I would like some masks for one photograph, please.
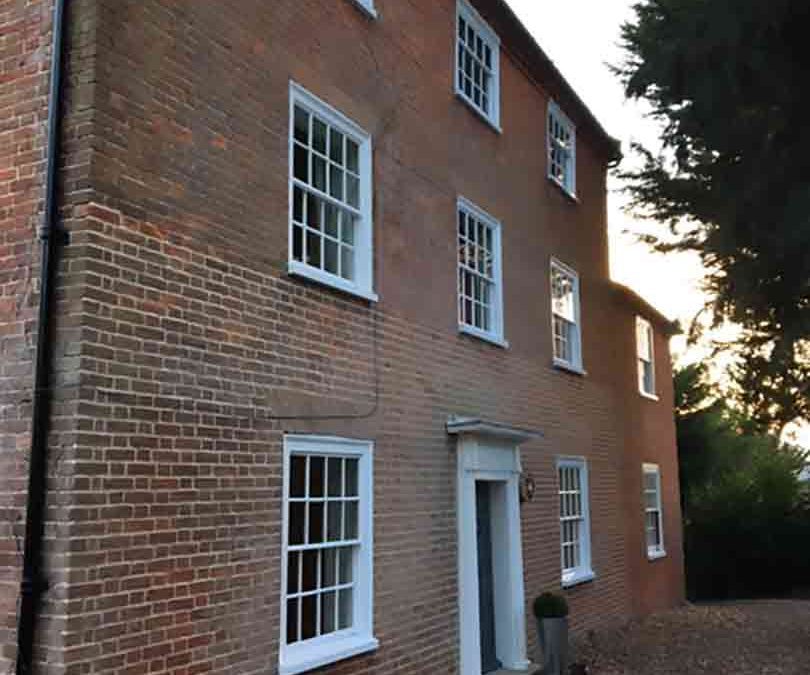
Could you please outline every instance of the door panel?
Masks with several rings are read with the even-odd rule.
[[[496,632],[494,592],[492,535],[491,528],[491,500],[489,483],[481,481],[476,481],[476,508],[478,563],[479,593],[479,614],[482,673],[487,673],[500,669],[502,663],[497,659],[496,650]]]

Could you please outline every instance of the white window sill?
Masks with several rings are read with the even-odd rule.
[[[354,4],[365,14],[372,19],[378,19],[378,13],[374,7],[373,8],[373,3],[368,3],[361,0],[354,0]]]
[[[457,88],[455,93],[457,97],[483,121],[495,131],[499,134],[503,133],[502,128],[499,123],[497,123],[476,106],[466,95]]]
[[[580,201],[575,192],[570,192],[563,184],[554,177],[547,174],[547,179],[559,189],[563,194],[563,195],[576,204],[580,204]]]
[[[365,290],[354,284],[334,275],[319,269],[311,267],[298,261],[289,261],[288,270],[291,275],[303,277],[315,282],[372,302],[378,302],[379,296],[371,290]]]
[[[556,358],[553,361],[553,368],[565,371],[581,376],[587,376],[587,372],[581,367]]]
[[[509,342],[495,335],[464,324],[459,324],[459,332],[482,340],[505,349],[509,349]]]
[[[562,588],[569,588],[594,580],[596,576],[592,569],[582,569],[564,574],[562,578]]]
[[[648,549],[647,556],[648,560],[652,561],[660,559],[666,557],[667,553],[664,549]]]
[[[658,402],[659,401],[659,397],[655,394],[651,394],[642,390],[639,390],[639,393],[642,397],[652,401]]]
[[[362,636],[350,632],[343,635],[338,633],[299,643],[291,647],[287,647],[284,659],[279,665],[279,675],[293,675],[311,670],[365,653],[376,650],[379,645],[378,640],[370,636]]]

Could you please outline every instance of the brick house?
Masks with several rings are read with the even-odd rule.
[[[64,48],[53,50],[55,0],[0,0],[0,219],[0,542],[0,666],[8,669],[18,656],[17,611],[24,561],[41,560],[46,589],[33,582],[36,672],[47,673],[370,673],[477,673],[527,669],[536,651],[530,600],[545,589],[566,594],[575,632],[671,606],[683,599],[683,568],[667,319],[609,277],[605,171],[619,150],[502,0],[209,0],[72,0],[66,4]],[[36,233],[50,209],[56,210],[51,287]],[[62,79],[59,133],[48,139],[49,83],[56,70]],[[47,449],[43,497],[29,499],[29,477],[39,445]],[[44,504],[41,554],[27,554],[39,528],[25,525],[30,504]],[[46,387],[34,385],[39,337],[47,320]],[[59,181],[49,199],[49,166]],[[51,293],[50,312],[37,313]]]

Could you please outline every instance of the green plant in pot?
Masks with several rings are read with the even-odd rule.
[[[568,618],[569,608],[566,600],[563,596],[547,592],[538,596],[533,603],[533,611],[537,622],[538,638],[543,654],[543,675],[565,675],[568,671]]]

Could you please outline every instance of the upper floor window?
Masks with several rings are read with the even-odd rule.
[[[561,459],[558,464],[561,546],[562,585],[570,585],[592,579],[594,575],[591,566],[589,506],[587,465],[584,459]]]
[[[646,320],[640,317],[636,317],[636,337],[638,372],[639,391],[643,394],[648,396],[655,397],[654,347],[654,336],[651,324]]]
[[[666,553],[664,547],[660,467],[654,464],[643,464],[643,481],[645,516],[645,532],[648,558],[663,557]]]
[[[552,100],[548,107],[548,130],[547,134],[548,152],[548,167],[549,177],[571,196],[576,196],[576,128],[570,120]]]
[[[284,440],[284,513],[282,583],[282,598],[280,672],[286,675],[305,671],[376,648],[377,642],[372,635],[372,571],[371,444],[367,442],[322,437],[286,436]]]
[[[290,133],[290,271],[314,280],[369,299],[377,299],[372,287],[373,265],[371,204],[372,200],[371,137],[352,121],[293,82],[291,86]]]
[[[456,93],[494,127],[499,128],[500,122],[499,61],[500,41],[497,35],[465,0],[459,0],[457,8],[456,73]]]
[[[500,223],[465,199],[459,198],[457,207],[458,229],[458,318],[460,330],[504,346],[503,336]]]
[[[354,0],[355,3],[366,13],[373,18],[377,18],[377,13],[374,4],[374,0]]]
[[[553,351],[555,364],[576,370],[582,370],[580,315],[579,277],[575,271],[555,260],[551,261],[551,288]]]

